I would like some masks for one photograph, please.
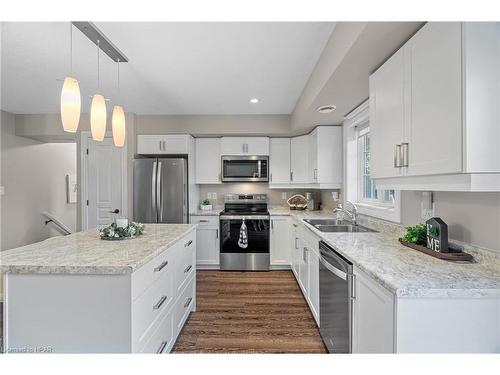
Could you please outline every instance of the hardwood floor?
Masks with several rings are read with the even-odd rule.
[[[174,353],[326,353],[317,327],[291,271],[245,272],[197,271],[197,311],[191,314],[173,349]]]

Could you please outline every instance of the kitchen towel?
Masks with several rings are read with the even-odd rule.
[[[245,223],[245,219],[243,219],[242,222],[242,224],[240,228],[240,233],[238,243],[239,247],[243,248],[247,248],[248,246],[248,237],[247,228]]]

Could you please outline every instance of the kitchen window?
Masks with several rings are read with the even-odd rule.
[[[400,192],[393,190],[377,190],[375,181],[371,179],[370,170],[370,131],[369,122],[368,103],[364,102],[361,106],[346,117],[344,124],[345,168],[346,172],[345,181],[345,199],[357,204],[359,213],[380,218],[391,221],[400,222]]]

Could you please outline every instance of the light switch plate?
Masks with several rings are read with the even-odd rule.
[[[215,192],[212,193],[212,198],[213,200],[217,200],[217,193]]]
[[[282,200],[286,200],[287,198],[287,193],[286,192],[282,192],[281,196]]]

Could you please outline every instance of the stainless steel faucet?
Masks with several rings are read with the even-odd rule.
[[[341,203],[339,203],[337,207],[333,209],[333,213],[341,212],[347,214],[349,217],[353,225],[357,225],[357,206],[353,203],[349,201],[346,201],[346,204],[350,204],[352,208],[351,211],[345,209]]]

